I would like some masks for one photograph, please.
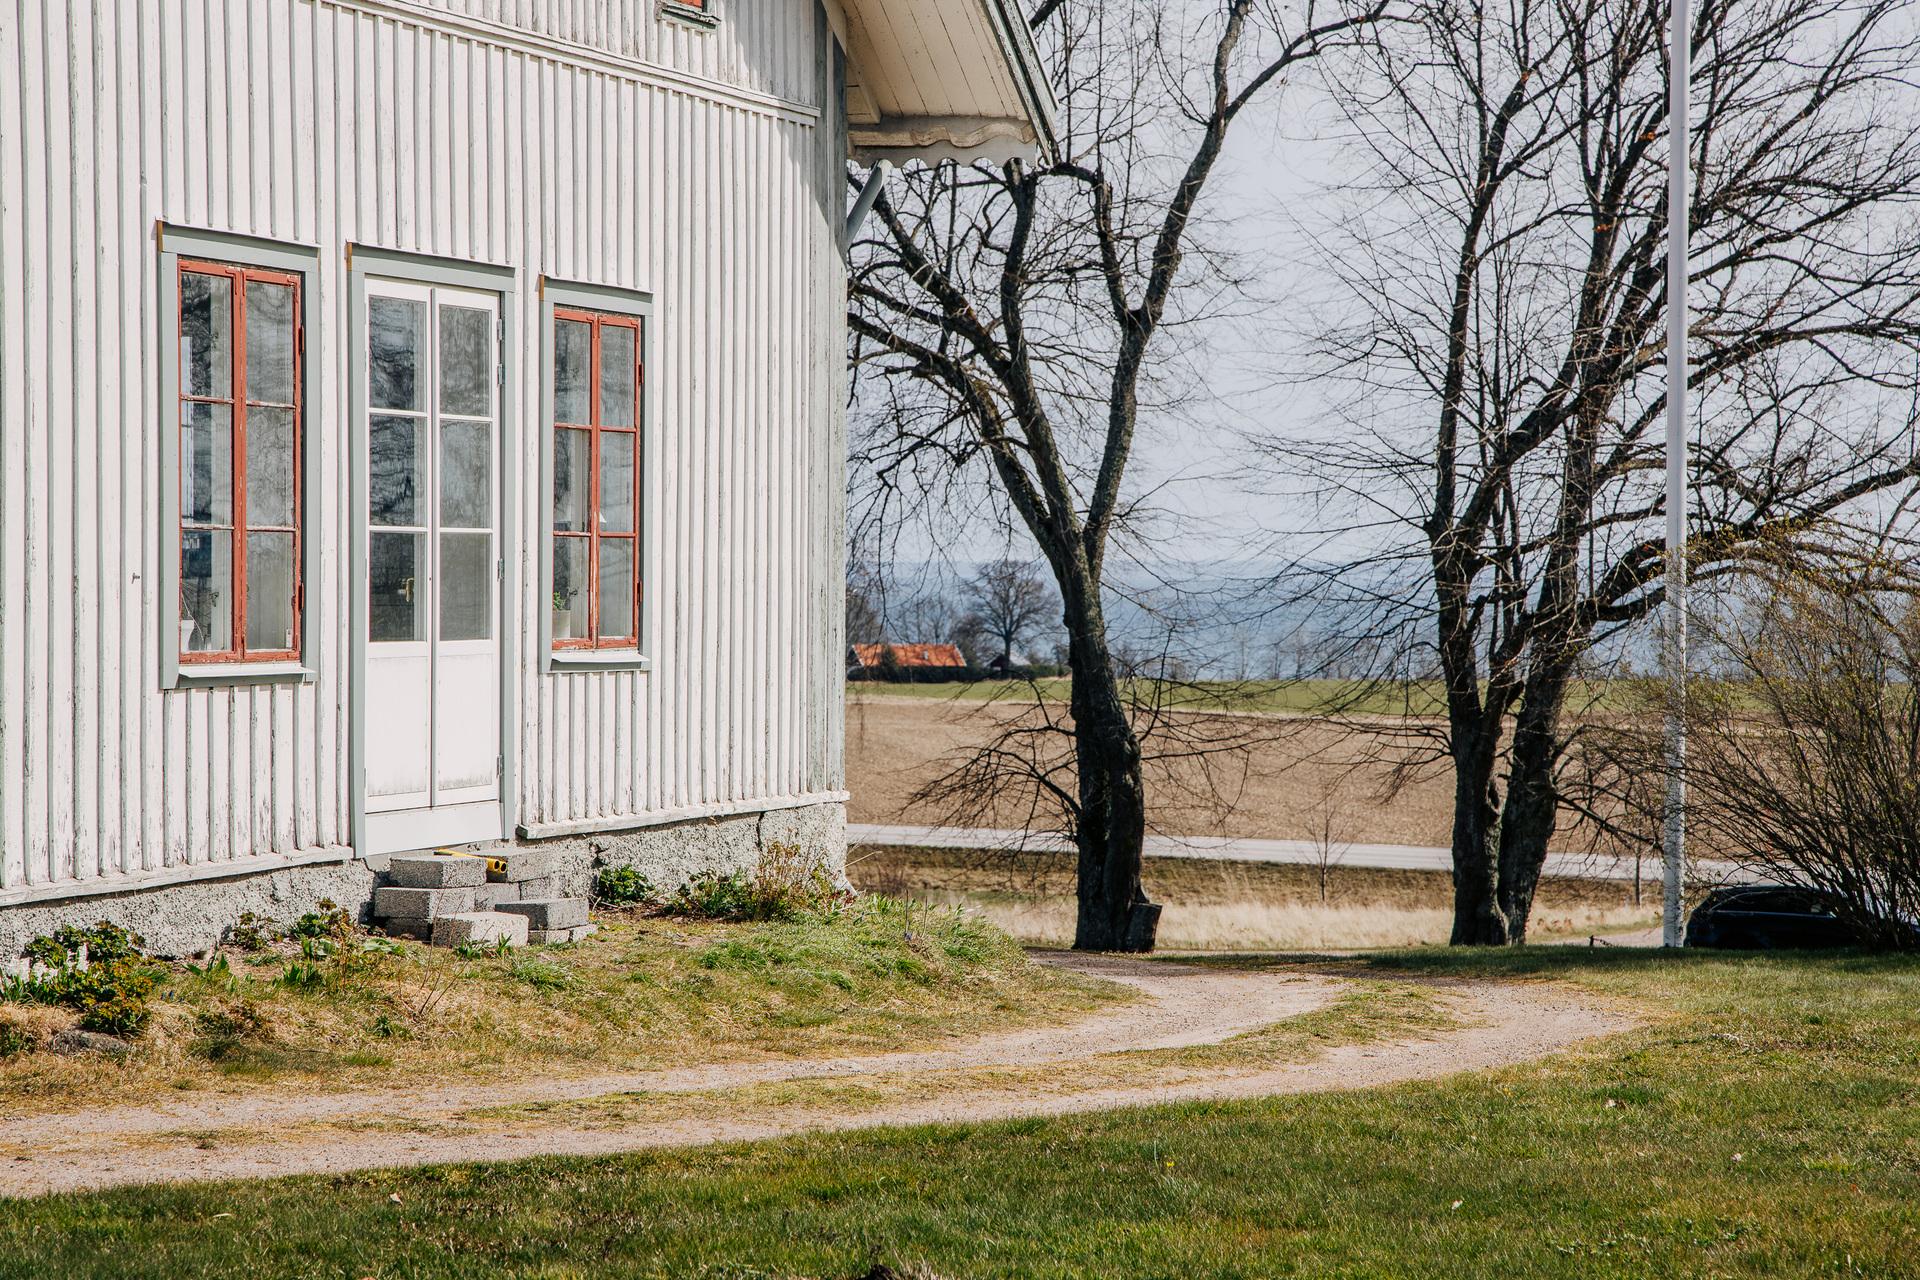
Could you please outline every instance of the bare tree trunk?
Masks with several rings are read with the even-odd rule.
[[[1501,945],[1508,941],[1506,922],[1499,909],[1498,808],[1493,799],[1493,777],[1497,755],[1497,729],[1490,731],[1477,715],[1454,727],[1455,787],[1452,845],[1454,896],[1454,918],[1450,940],[1453,945]]]
[[[1140,748],[1107,651],[1103,614],[1095,585],[1067,593],[1066,616],[1070,636],[1071,692],[1080,817],[1075,834],[1078,851],[1078,908],[1075,950],[1149,952],[1154,946],[1160,907],[1148,901],[1142,887],[1145,797]]]
[[[1557,747],[1560,696],[1555,693],[1538,701],[1531,695],[1516,717],[1515,737],[1510,755],[1508,795],[1501,826],[1499,866],[1499,907],[1507,925],[1509,943],[1525,942],[1532,905],[1551,839],[1557,827],[1559,796],[1552,774]]]

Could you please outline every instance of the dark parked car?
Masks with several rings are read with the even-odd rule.
[[[1779,885],[1749,885],[1719,888],[1711,891],[1689,917],[1684,943],[1688,947],[1753,950],[1824,949],[1855,945],[1859,939],[1840,914],[1838,898],[1822,891]]]

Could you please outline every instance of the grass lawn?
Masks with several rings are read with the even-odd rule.
[[[857,1277],[879,1262],[947,1277],[1499,1276],[1503,1277],[1920,1276],[1920,960],[1800,956],[1712,957],[1542,948],[1513,953],[1400,952],[1370,962],[1378,972],[1556,978],[1651,1011],[1643,1029],[1548,1063],[1395,1090],[1114,1112],[1053,1120],[886,1131],[607,1159],[572,1159],[58,1197],[8,1204],[0,1215],[0,1277],[689,1277]]]
[[[560,1075],[692,1065],[697,1062],[887,1050],[963,1034],[1043,1022],[1125,998],[1125,990],[1033,965],[1006,935],[958,912],[865,897],[844,909],[777,922],[737,923],[602,910],[600,932],[580,943],[475,955],[354,934],[316,958],[285,938],[248,951],[228,946],[210,962],[161,964],[151,1023],[124,1062],[104,1063],[94,1055],[62,1056],[47,1049],[53,1034],[76,1018],[64,1009],[0,1002],[0,1116],[108,1103],[140,1103],[200,1092],[304,1091],[376,1086],[424,1076],[446,1081],[534,1069]]]

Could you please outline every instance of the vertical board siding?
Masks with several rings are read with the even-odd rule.
[[[660,14],[657,0],[416,0],[404,7],[459,15],[553,41],[657,66],[750,91],[817,107],[822,86],[817,77],[813,5],[776,0],[719,0],[720,23],[710,30]],[[365,0],[386,8],[400,7],[391,0]]]
[[[522,826],[603,821],[828,792],[839,788],[841,383],[843,271],[838,246],[844,143],[837,121],[566,53],[574,45],[804,106],[834,99],[827,28],[815,0],[734,0],[711,32],[657,17],[653,0],[121,0],[39,0],[0,11],[0,893],[299,854],[344,845],[350,838],[348,399],[352,356],[345,246],[355,242],[513,267],[510,450],[516,475],[505,588],[518,665],[504,712]],[[174,535],[158,526],[163,458],[176,444],[162,404],[158,221],[314,246],[321,322],[306,342],[321,463],[307,479],[306,528],[319,553],[306,593],[317,639],[308,684],[161,689],[161,636],[174,611],[159,589]],[[651,671],[546,673],[537,645],[547,591],[538,571],[546,521],[540,278],[545,275],[653,293],[651,551],[645,568]]]

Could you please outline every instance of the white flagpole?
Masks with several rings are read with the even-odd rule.
[[[1667,623],[1664,658],[1668,688],[1666,731],[1667,786],[1663,830],[1664,877],[1663,946],[1676,947],[1682,943],[1685,858],[1685,786],[1686,732],[1684,705],[1687,679],[1688,571],[1686,556],[1687,520],[1688,312],[1690,176],[1689,169],[1690,0],[1672,0],[1670,39],[1670,112],[1666,486],[1666,547],[1665,580]]]

